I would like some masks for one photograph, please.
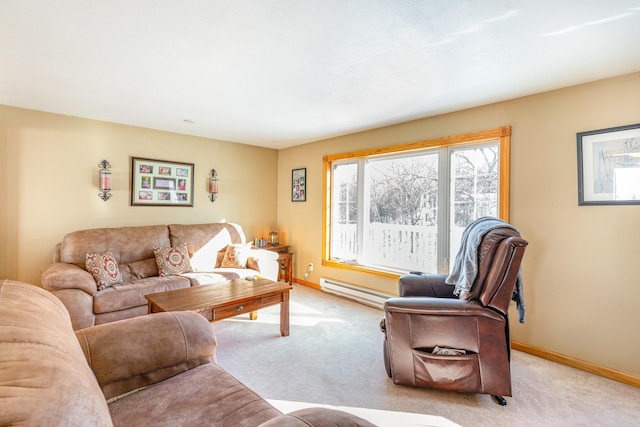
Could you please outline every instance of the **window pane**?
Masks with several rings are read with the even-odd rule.
[[[464,149],[459,149],[452,151],[451,160],[451,170],[453,171],[451,191],[451,207],[452,211],[450,227],[450,265],[458,251],[461,237],[465,227],[474,220],[483,216],[498,216],[499,151],[497,142],[486,146]]]
[[[354,265],[354,270],[368,270],[374,274],[393,271],[401,273],[414,270],[447,274],[457,252],[463,231],[470,222],[480,217],[504,215],[508,220],[508,196],[501,200],[499,196],[508,186],[508,158],[503,158],[508,151],[511,127],[502,127],[493,130],[430,140],[327,156],[323,160],[328,172],[325,183],[331,183],[331,188],[322,187],[329,194],[323,215],[330,234],[323,242],[323,258],[329,266],[343,268],[350,264]],[[499,180],[502,176],[506,179],[505,188]],[[507,170],[500,171],[503,164]]]
[[[362,264],[404,270],[437,271],[437,212],[438,190],[438,153],[430,153],[411,156],[369,160],[365,162],[365,174],[364,203],[368,208],[368,220],[363,225],[363,234],[364,246]]]
[[[358,198],[358,187],[357,183],[358,163],[350,163],[348,164],[333,165],[333,182],[332,229],[331,244],[330,248],[331,258],[349,261],[353,261],[357,259],[357,216],[358,208],[357,204]]]

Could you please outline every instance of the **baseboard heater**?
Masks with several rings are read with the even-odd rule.
[[[347,298],[363,304],[377,308],[382,309],[385,301],[393,296],[372,290],[326,278],[320,278],[320,286],[322,291]]]

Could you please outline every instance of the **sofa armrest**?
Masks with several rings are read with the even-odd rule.
[[[73,264],[63,263],[54,263],[46,266],[41,273],[41,281],[42,287],[52,292],[61,290],[72,289],[78,289],[83,291],[92,296],[96,294],[97,290],[97,285],[91,274],[87,271]]]
[[[216,339],[213,329],[205,318],[195,312],[168,312],[148,315],[99,325],[77,331],[76,334],[89,365],[93,371],[104,394],[107,399],[153,384],[203,364],[215,362]]]
[[[98,292],[96,283],[91,274],[87,271],[73,264],[65,263],[54,263],[46,266],[41,273],[41,286],[52,293],[61,300],[66,307],[72,320],[73,328],[75,330],[93,326],[95,322],[95,315],[93,309],[93,297]]]
[[[82,290],[70,288],[55,291],[51,291],[64,305],[69,313],[74,331],[77,330],[87,328],[95,325],[95,320],[96,316],[93,310],[93,297]]]
[[[252,258],[257,265],[260,275],[270,280],[278,281],[279,266],[278,259],[278,253],[273,251],[256,248],[252,248],[249,253],[249,257]]]

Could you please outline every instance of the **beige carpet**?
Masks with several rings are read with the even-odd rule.
[[[218,340],[218,363],[265,398],[295,407],[295,402],[384,411],[387,420],[395,412],[397,423],[380,425],[408,426],[427,425],[449,425],[448,421],[463,426],[640,426],[640,389],[596,376],[517,351],[512,352],[512,367],[513,397],[507,398],[508,406],[498,406],[490,396],[420,389],[394,385],[385,373],[382,355],[382,335],[377,327],[383,311],[296,284],[291,294],[291,334],[288,338],[279,336],[279,312],[277,307],[260,310],[258,321],[250,321],[246,315],[213,324]],[[403,417],[405,413],[444,417],[443,424],[429,424],[431,417],[416,422]]]

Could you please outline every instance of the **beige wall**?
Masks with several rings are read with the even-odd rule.
[[[249,239],[266,232],[277,224],[283,241],[292,245],[295,255],[294,276],[302,277],[307,262],[314,262],[316,267],[308,281],[318,284],[320,277],[329,277],[393,293],[396,283],[369,275],[321,267],[322,203],[322,159],[324,155],[470,132],[506,125],[512,125],[511,221],[530,242],[524,263],[527,323],[512,322],[512,333],[515,340],[628,373],[640,376],[640,340],[636,339],[640,316],[635,304],[640,298],[636,266],[640,243],[640,206],[577,206],[576,132],[640,122],[640,73],[615,78],[491,105],[277,151],[201,138],[0,106],[0,276],[39,283],[39,270],[49,261],[51,249],[67,231],[90,227],[154,224],[175,222],[192,223],[226,220],[242,224]],[[195,207],[129,207],[129,172],[131,155],[195,163]],[[97,165],[104,157],[112,163],[114,189],[112,198],[105,203],[97,197]],[[291,169],[307,167],[308,202],[290,202]],[[221,194],[213,205],[207,200],[206,183],[210,168],[218,169],[221,179]]]
[[[9,107],[0,107],[0,278],[10,278],[38,284],[42,267],[50,261],[52,248],[69,231],[86,228],[157,224],[214,222],[224,220],[241,224],[249,240],[276,227],[277,163],[277,150],[182,135]],[[130,160],[131,156],[194,163],[194,207],[129,207]],[[98,197],[98,163],[105,158],[112,164],[113,197],[105,202]],[[213,167],[219,172],[221,193],[213,204],[207,199],[208,177]]]
[[[308,280],[318,284],[320,277],[329,277],[388,292],[396,292],[396,282],[368,275],[321,266],[322,206],[322,156],[326,155],[494,128],[504,125],[512,125],[511,186],[511,221],[530,242],[523,265],[527,311],[526,324],[512,321],[512,335],[515,340],[631,374],[640,375],[640,342],[637,338],[640,318],[637,302],[640,298],[640,281],[637,270],[640,247],[640,206],[577,206],[577,187],[576,132],[640,123],[640,73],[629,75],[398,125],[281,150],[278,161],[278,224],[295,251],[295,277],[302,277],[307,263],[314,262],[316,267]],[[291,168],[307,167],[308,202],[292,203],[289,192]]]

